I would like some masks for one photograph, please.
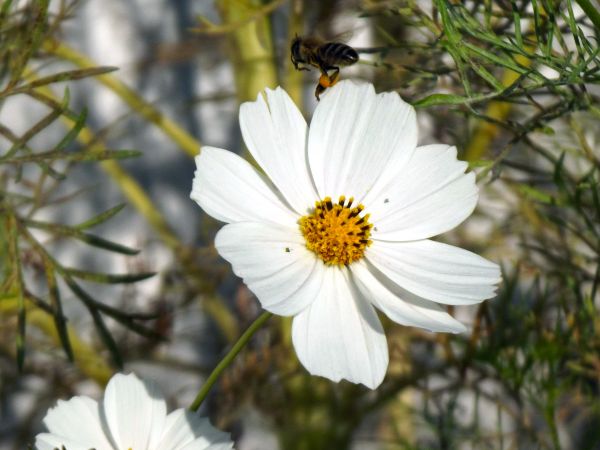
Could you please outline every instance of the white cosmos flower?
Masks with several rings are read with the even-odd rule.
[[[197,166],[191,196],[210,216],[227,223],[217,234],[214,246],[250,288],[265,309],[279,315],[293,316],[292,337],[297,356],[310,373],[338,381],[342,378],[374,388],[382,382],[389,361],[385,335],[374,307],[399,324],[452,333],[464,332],[466,328],[437,304],[471,305],[493,297],[500,278],[499,267],[474,253],[428,239],[455,227],[474,211],[478,195],[474,173],[465,173],[467,163],[456,160],[456,148],[440,144],[417,147],[417,128],[415,110],[395,93],[376,94],[372,85],[342,81],[328,91],[314,112],[310,128],[286,92],[279,88],[240,106],[240,126],[245,143],[266,176],[234,153],[206,146],[196,158]]]
[[[155,385],[147,381],[142,381],[133,374],[128,375],[116,374],[111,379],[106,388],[103,402],[99,404],[89,397],[77,396],[67,401],[59,400],[58,405],[48,411],[43,421],[50,432],[36,435],[36,450],[49,450],[58,449],[75,450],[225,450],[234,448],[227,434],[212,427],[208,420],[188,410],[178,409],[167,415],[165,401]]]

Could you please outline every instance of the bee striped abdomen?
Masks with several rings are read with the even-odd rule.
[[[359,58],[358,52],[351,47],[345,44],[337,42],[324,42],[316,38],[296,36],[291,42],[290,51],[290,59],[296,70],[309,70],[308,65],[319,69],[321,75],[315,90],[315,96],[318,101],[321,95],[326,89],[335,85],[340,77],[340,67],[351,65],[357,62]]]
[[[318,52],[320,60],[327,62],[331,66],[344,66],[351,65],[357,62],[359,58],[358,53],[351,47],[345,44],[336,42],[329,43],[326,43],[319,47]]]

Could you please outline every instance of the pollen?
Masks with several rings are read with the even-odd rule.
[[[320,85],[326,88],[331,87],[337,83],[338,79],[338,77],[331,78],[327,75],[326,74],[322,74],[319,79],[319,85]]]
[[[372,244],[370,237],[373,226],[368,220],[369,214],[361,216],[364,209],[362,204],[352,207],[353,200],[352,196],[346,201],[346,196],[340,196],[338,203],[333,203],[331,197],[326,197],[322,200],[315,203],[315,207],[311,215],[303,216],[299,221],[300,228],[306,241],[306,247],[315,253],[328,265],[348,265],[362,258],[367,247]]]

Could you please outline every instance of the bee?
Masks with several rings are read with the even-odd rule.
[[[320,78],[315,90],[315,97],[319,100],[322,93],[329,87],[333,86],[338,81],[339,77],[340,67],[348,66],[356,63],[359,58],[358,52],[353,48],[345,44],[338,42],[326,42],[316,38],[310,37],[302,37],[296,36],[292,41],[290,49],[291,53],[291,60],[296,70],[309,70],[308,66],[312,66],[320,70],[321,74]]]

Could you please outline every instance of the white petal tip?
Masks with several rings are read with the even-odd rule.
[[[307,369],[308,373],[313,376],[324,378],[334,383],[339,383],[343,381],[354,384],[361,384],[366,387],[372,390],[376,389],[380,386],[383,381],[384,377],[378,377],[377,379],[369,380],[354,379],[349,377],[339,376],[331,376],[313,371]]]
[[[464,334],[468,332],[469,330],[465,325],[461,323],[459,328],[459,326],[456,327],[456,328],[449,330],[450,333],[455,334]]]

